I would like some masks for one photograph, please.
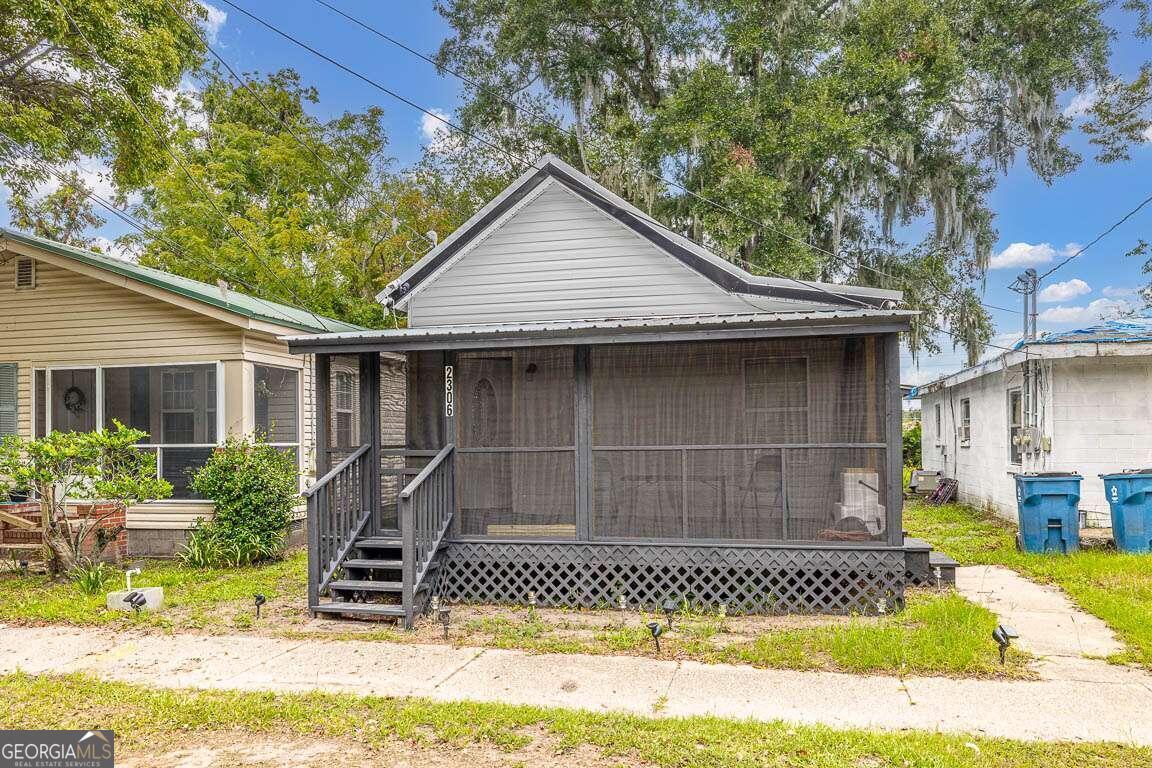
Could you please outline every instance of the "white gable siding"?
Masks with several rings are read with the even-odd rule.
[[[727,292],[558,183],[550,180],[537,196],[463,252],[420,287],[407,304],[411,328],[455,324],[552,320],[807,309],[812,305],[738,296]]]

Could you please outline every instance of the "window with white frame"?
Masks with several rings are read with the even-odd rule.
[[[356,407],[356,388],[358,384],[356,376],[352,373],[344,371],[339,371],[334,374],[333,408],[334,432],[333,437],[334,447],[338,449],[348,449],[357,444],[359,437],[356,433],[355,413]]]
[[[1018,465],[1022,463],[1023,448],[1021,441],[1023,427],[1022,394],[1020,388],[1008,391],[1008,448],[1010,463]]]
[[[958,428],[960,442],[961,446],[969,446],[971,438],[971,406],[970,399],[965,398],[960,400],[960,416]]]
[[[34,431],[38,437],[53,431],[88,431],[111,426],[114,420],[148,433],[140,443],[141,449],[156,452],[158,474],[173,485],[173,499],[197,498],[189,487],[191,475],[203,465],[216,445],[220,433],[217,382],[217,366],[214,362],[181,365],[86,367],[39,369],[34,372]]]
[[[254,367],[254,399],[255,427],[258,434],[270,444],[291,452],[299,461],[300,436],[299,413],[299,372],[295,370],[259,365]]]

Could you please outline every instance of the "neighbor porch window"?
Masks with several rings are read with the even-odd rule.
[[[140,444],[140,449],[155,452],[159,476],[172,483],[174,500],[197,498],[189,486],[191,475],[203,465],[217,444],[221,430],[217,363],[195,363],[179,365],[95,367],[39,369],[34,373],[35,434],[38,438],[52,431],[81,432],[110,427],[114,420],[148,433]]]
[[[971,439],[971,406],[970,399],[965,398],[960,400],[959,439],[961,447],[969,447]]]
[[[298,370],[259,365],[254,367],[254,399],[255,427],[257,434],[270,444],[292,455],[298,465],[300,444],[299,375]]]

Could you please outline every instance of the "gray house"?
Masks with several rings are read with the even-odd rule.
[[[901,529],[901,452],[898,336],[913,313],[898,308],[899,292],[753,276],[676,233],[561,161],[547,156],[381,293],[380,301],[408,315],[408,328],[291,337],[290,350],[316,356],[320,429],[354,399],[334,392],[332,370],[357,366],[359,446],[336,466],[322,467],[309,494],[311,610],[318,612],[399,616],[409,625],[433,593],[448,601],[523,602],[560,606],[649,605],[680,598],[739,611],[872,611],[901,601],[910,556]],[[405,391],[380,387],[381,355],[404,354]]]

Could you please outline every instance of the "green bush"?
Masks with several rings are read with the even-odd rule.
[[[298,469],[293,456],[267,444],[260,439],[229,438],[223,445],[217,448],[207,462],[192,478],[191,489],[215,503],[215,514],[212,520],[197,524],[184,551],[183,560],[190,565],[227,565],[238,566],[280,557],[283,552],[293,507],[298,499]]]
[[[114,575],[105,562],[92,562],[94,563],[76,565],[70,573],[72,581],[81,592],[87,595],[95,595],[103,591],[106,584]]]
[[[918,468],[922,466],[922,446],[921,435],[922,433],[921,422],[918,421],[903,430],[903,464],[907,467]]]

